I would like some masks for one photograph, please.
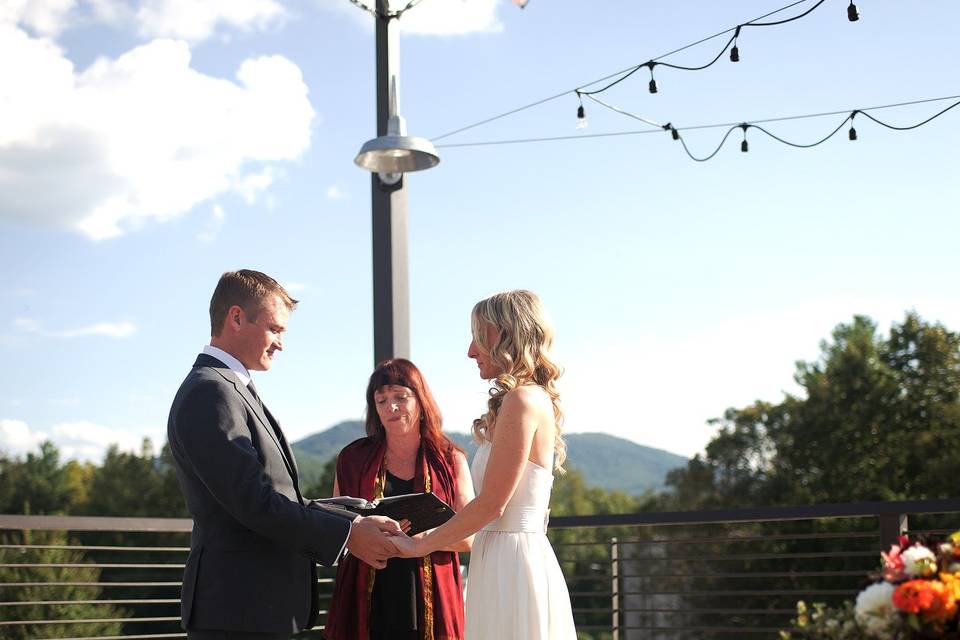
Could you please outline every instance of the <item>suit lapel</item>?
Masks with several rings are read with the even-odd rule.
[[[253,412],[262,426],[262,430],[266,432],[277,448],[293,481],[295,487],[299,495],[297,471],[292,454],[278,436],[279,428],[275,428],[276,421],[267,416],[266,409],[254,397],[233,371],[212,357],[201,354],[195,365],[211,367],[228,382],[232,383],[238,392]],[[209,358],[209,362],[200,360]]]

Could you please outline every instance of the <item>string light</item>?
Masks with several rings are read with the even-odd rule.
[[[733,39],[733,45],[730,51],[730,62],[739,62],[740,59],[739,54],[739,50],[737,44],[737,39],[740,33],[741,26],[738,25],[735,32]]]
[[[656,63],[651,61],[646,64],[649,68],[651,78],[648,85],[649,93],[654,94],[658,93],[658,87],[656,81],[653,76],[653,69]]]
[[[434,142],[524,111],[561,98],[571,93],[586,95],[599,94],[627,79],[648,63],[640,63],[580,85],[576,88],[567,90],[458,128],[430,138]],[[758,17],[683,46],[651,59],[652,62],[674,68],[686,70],[696,70],[703,69],[713,64],[734,41],[733,35],[725,44],[714,60],[707,64],[699,67],[683,67],[658,61],[727,34],[746,26],[772,26],[800,19],[819,7],[826,0],[820,0],[812,7],[803,13],[777,22],[759,22],[767,18],[802,4],[809,0],[795,0],[788,4]],[[590,92],[585,88],[607,82],[611,81],[606,86]],[[652,92],[657,83],[651,82],[648,87]],[[362,7],[358,0],[348,0]]]
[[[587,122],[585,114],[585,110],[582,101],[578,93],[578,98],[580,101],[577,111],[577,116],[576,129],[581,130],[587,128]]]
[[[847,14],[849,22],[854,22],[859,20],[859,14],[856,6],[852,0],[847,8]]]
[[[848,139],[851,141],[855,141],[858,139],[856,130],[853,126],[853,120],[856,114],[857,114],[857,110],[855,110],[850,113],[849,119],[851,123],[851,126],[848,133]]]
[[[871,107],[864,109],[837,111],[769,118],[733,124],[723,123],[682,127],[685,131],[705,129],[728,128],[718,146],[707,156],[699,157],[691,153],[677,127],[670,123],[659,125],[655,129],[554,137],[459,143],[437,144],[438,148],[468,147],[570,140],[582,140],[586,138],[603,138],[650,133],[661,131],[669,131],[673,140],[679,140],[684,150],[691,159],[698,162],[704,162],[715,157],[733,131],[742,129],[744,136],[741,146],[741,152],[748,152],[749,148],[746,138],[746,128],[755,128],[777,141],[794,148],[811,148],[824,143],[835,135],[858,114],[868,118],[883,127],[898,131],[905,131],[915,129],[925,125],[960,105],[960,95],[930,98]],[[838,126],[821,139],[809,144],[796,143],[783,139],[760,125],[760,123],[781,122],[800,119],[817,118],[843,114],[845,116]],[[935,102],[940,102],[946,100],[957,100],[933,115],[918,123],[906,126],[896,126],[882,121],[867,112]],[[650,124],[654,124],[647,120],[620,110],[614,109],[618,112]],[[611,107],[591,96],[587,96],[604,106]],[[850,139],[856,139],[856,133],[851,126],[852,135]]]

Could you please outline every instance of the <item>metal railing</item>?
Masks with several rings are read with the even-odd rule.
[[[687,512],[555,517],[550,520],[550,535],[570,588],[578,631],[593,638],[663,640],[745,637],[777,639],[780,630],[790,628],[798,600],[835,604],[853,597],[867,582],[869,573],[879,568],[879,552],[888,550],[900,535],[946,534],[960,527],[960,500],[940,500],[830,504],[795,507],[773,507]]]
[[[744,637],[775,638],[779,630],[789,626],[797,600],[835,602],[854,596],[869,572],[878,568],[879,551],[887,549],[901,533],[946,533],[960,526],[960,500],[858,503],[685,512],[553,517],[549,533],[568,584],[578,633],[597,640],[648,639],[661,640]],[[179,624],[180,580],[189,545],[190,519],[33,516],[0,515],[0,636],[4,638],[58,638],[62,640],[185,638]],[[329,600],[333,586],[333,571],[320,569],[321,609]],[[304,637],[320,637],[317,629]]]

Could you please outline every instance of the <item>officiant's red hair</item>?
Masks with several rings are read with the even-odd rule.
[[[385,360],[378,364],[370,377],[366,393],[367,408],[365,422],[365,430],[367,435],[381,442],[385,437],[386,432],[377,412],[374,395],[381,388],[391,385],[398,385],[411,389],[416,397],[421,413],[420,430],[421,438],[438,451],[448,454],[455,449],[463,451],[442,432],[442,419],[439,408],[430,389],[421,372],[413,363],[405,359],[398,358]]]

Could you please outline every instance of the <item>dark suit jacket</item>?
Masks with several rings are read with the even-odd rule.
[[[213,357],[201,354],[175,396],[168,420],[168,436],[181,488],[194,521],[190,552],[183,579],[181,612],[184,629],[210,629],[285,634],[312,626],[316,616],[316,561],[326,565],[335,563],[350,531],[349,517],[306,506],[299,491],[295,459],[276,422],[228,367]]]

